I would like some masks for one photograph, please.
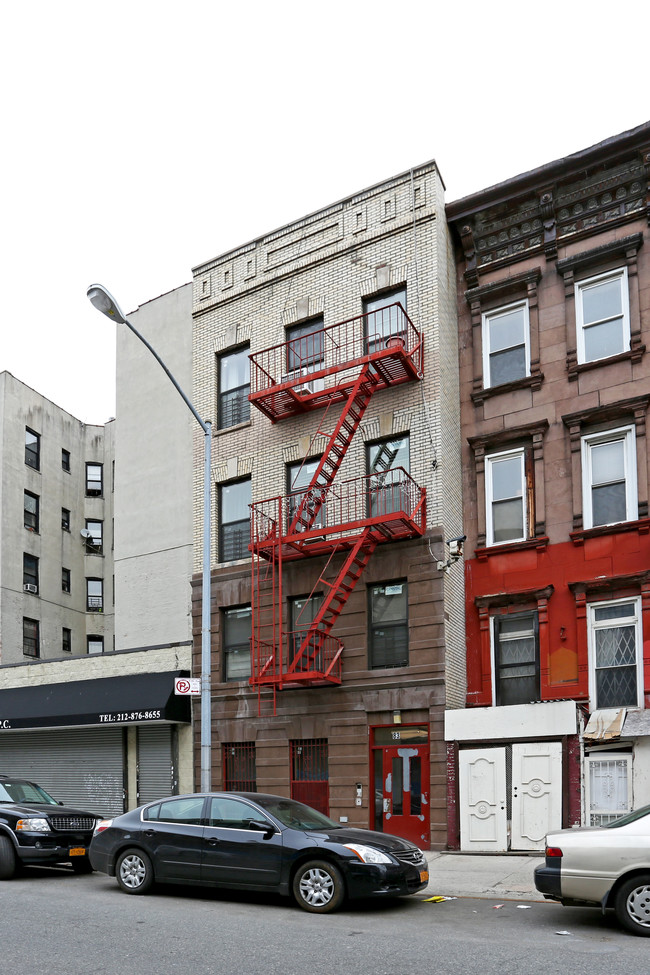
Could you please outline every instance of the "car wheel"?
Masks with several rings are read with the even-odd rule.
[[[133,894],[143,894],[151,888],[154,880],[153,867],[147,854],[140,850],[134,849],[127,849],[118,858],[116,868],[116,880],[123,891]]]
[[[16,869],[16,860],[12,844],[8,837],[0,835],[0,880],[9,879],[14,876]]]
[[[339,869],[331,863],[324,861],[309,861],[301,866],[296,872],[293,882],[293,892],[298,905],[306,911],[314,913],[329,913],[341,906],[345,896],[345,888],[343,878]]]
[[[650,937],[650,874],[645,874],[631,879],[622,884],[617,892],[614,905],[616,915],[621,924],[634,934]]]
[[[88,856],[83,856],[81,857],[76,857],[71,860],[72,869],[75,874],[88,874],[94,872]]]

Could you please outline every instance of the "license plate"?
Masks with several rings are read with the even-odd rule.
[[[69,849],[69,854],[71,857],[76,856],[82,856],[86,855],[86,849],[82,847],[77,847]]]
[[[429,878],[429,874],[427,870],[423,871],[420,871],[420,881],[423,882],[428,882]]]

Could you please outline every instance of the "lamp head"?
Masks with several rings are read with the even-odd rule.
[[[106,288],[99,284],[91,284],[87,290],[87,296],[91,302],[100,312],[116,322],[122,324],[126,324],[126,319],[117,302]]]

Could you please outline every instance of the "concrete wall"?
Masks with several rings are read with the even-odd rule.
[[[192,493],[193,427],[201,434],[200,427],[153,355],[127,327],[118,330],[117,357],[117,394],[115,500],[119,513],[115,529],[116,649],[127,649],[190,641],[191,637]],[[192,392],[192,350],[191,285],[185,285],[147,303],[128,316],[130,321],[153,346],[190,399]]]
[[[72,630],[72,656],[86,655],[86,637],[91,634],[103,636],[105,649],[113,649],[112,530],[113,513],[111,483],[113,439],[110,428],[84,424],[6,372],[0,374],[0,465],[0,664],[23,661],[22,617],[38,620],[40,627],[40,655],[43,660],[62,656],[62,627]],[[103,551],[89,554],[80,533],[88,519],[103,521]],[[39,593],[35,595],[23,591],[23,552],[39,558]],[[104,602],[101,612],[86,612],[86,581],[88,577],[104,579]],[[103,496],[86,498],[86,462],[103,464]],[[24,491],[37,495],[40,503],[39,532],[33,532],[24,527]],[[25,464],[25,427],[40,435],[40,471]],[[71,570],[71,593],[62,591],[62,567]],[[62,529],[62,507],[70,511],[70,531]],[[62,449],[70,452],[70,471],[62,469]]]

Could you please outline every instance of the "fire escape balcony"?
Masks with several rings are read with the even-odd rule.
[[[423,340],[400,304],[396,303],[386,307],[301,336],[251,355],[251,384],[250,401],[274,423],[286,418],[347,401],[359,373],[359,367],[370,363],[377,390],[413,381],[422,377]]]
[[[341,683],[342,643],[331,636],[331,630],[377,545],[388,541],[420,537],[426,529],[426,491],[417,484],[402,467],[330,485],[325,489],[312,489],[251,504],[251,548],[258,609],[253,624],[251,685],[256,686],[273,685],[274,689]],[[274,611],[284,563],[311,556],[330,556],[317,585],[325,590],[325,597],[316,616],[306,629],[288,632],[282,629],[279,615]],[[331,559],[337,552],[343,554],[342,565],[328,573]],[[263,609],[271,592],[271,613],[265,621]],[[259,572],[263,563],[269,567],[266,573]]]
[[[418,485],[402,467],[389,470],[332,484],[324,488],[313,488],[257,502],[251,505],[251,553],[268,561],[286,561],[318,555],[326,555],[351,548],[369,528],[378,543],[418,537],[424,533],[426,522],[426,491]],[[303,518],[298,516],[302,508]]]

